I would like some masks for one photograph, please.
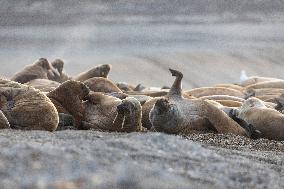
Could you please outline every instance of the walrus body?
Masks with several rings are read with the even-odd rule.
[[[280,79],[268,77],[250,76],[252,77],[250,77],[244,81],[242,83],[241,81],[241,86],[246,87],[250,85],[252,85],[264,82],[276,81]]]
[[[47,95],[51,100],[55,106],[58,112],[59,113],[68,114],[72,115],[75,119],[76,124],[77,128],[79,128],[83,119],[84,115],[84,109],[82,104],[82,100],[84,100],[89,93],[90,91],[88,87],[82,83],[78,81],[67,80],[69,81],[67,81],[63,83],[62,84],[54,90],[48,93]]]
[[[75,79],[73,80],[80,81],[82,82],[94,77],[102,77],[107,78],[109,72],[111,68],[111,65],[107,64],[102,64],[104,65],[99,65],[95,67],[88,71],[81,73],[73,78]]]
[[[122,91],[110,80],[106,78],[100,77],[93,77],[95,78],[91,78],[83,82],[86,85],[94,92],[98,92],[111,93],[115,92],[116,93],[122,93]]]
[[[32,80],[24,84],[26,84],[26,85],[34,87],[36,89],[38,89],[43,92],[49,92],[53,90],[59,86],[60,84],[60,83],[46,79],[34,79],[36,80]]]
[[[135,98],[129,97],[125,99],[121,100],[117,98],[100,93],[96,92],[89,95],[88,100],[84,102],[85,114],[84,121],[83,123],[85,128],[89,127],[88,128],[102,131],[117,132],[133,132],[142,130],[141,119],[141,110],[142,108],[140,104]]]
[[[258,83],[251,85],[247,86],[246,89],[247,90],[256,89],[269,88],[273,88],[284,89],[284,81],[282,80],[272,80],[274,81],[269,81]]]
[[[195,97],[199,97],[215,95],[226,95],[233,96],[241,98],[244,98],[244,93],[241,92],[237,90],[229,88],[221,87],[200,87],[202,88],[198,88],[183,92],[188,95],[190,95]]]
[[[226,113],[219,109],[215,106],[204,100],[198,99],[186,99],[182,97],[181,82],[183,76],[180,72],[170,69],[173,76],[176,76],[176,79],[168,95],[157,100],[154,106],[150,112],[150,121],[155,130],[171,134],[181,134],[186,135],[192,133],[216,132],[221,133],[230,133],[247,136],[248,135],[245,129],[243,128],[229,117]]]
[[[27,130],[42,130],[53,131],[57,128],[59,121],[58,113],[55,107],[48,97],[38,90],[15,82],[2,80],[0,83],[1,107],[0,107],[9,122],[11,128]]]
[[[264,103],[260,100],[256,98],[252,97],[252,98],[246,100],[240,108],[235,113],[238,117],[253,125],[256,129],[260,131],[261,133],[260,137],[269,139],[274,140],[284,140],[284,115],[275,110],[276,109],[267,108]]]
[[[221,87],[233,89],[238,91],[243,92],[244,89],[245,88],[239,85],[233,84],[218,84],[213,87]]]
[[[18,82],[23,84],[35,79],[48,79],[48,74],[55,76],[57,74],[58,76],[58,73],[52,69],[52,67],[50,63],[45,58],[41,58],[31,65],[26,66],[24,69],[18,72],[13,76],[12,76],[11,80],[14,81]]]
[[[212,95],[210,96],[206,96],[200,97],[200,99],[217,100],[230,100],[239,102],[243,102],[246,101],[242,98],[237,97],[233,96],[225,95]]]

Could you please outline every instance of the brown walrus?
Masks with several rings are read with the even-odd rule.
[[[226,95],[233,96],[241,98],[243,98],[245,97],[244,93],[241,92],[237,90],[229,88],[223,87],[200,87],[202,88],[197,88],[183,92],[188,95],[190,95],[195,97],[199,97],[215,95]]]
[[[32,80],[24,84],[26,84],[26,85],[34,87],[36,89],[38,89],[43,92],[49,92],[53,90],[59,86],[61,84],[59,83],[58,82],[46,79],[34,79],[36,80]]]
[[[157,100],[149,115],[151,124],[156,131],[163,132],[171,134],[179,134],[186,135],[192,133],[216,132],[221,133],[231,133],[239,135],[247,136],[251,136],[251,133],[243,128],[236,122],[232,119],[223,111],[219,109],[215,106],[204,100],[196,99],[186,99],[182,97],[181,81],[183,77],[182,73],[178,71],[170,69],[171,74],[176,77],[175,81],[168,95]]]
[[[84,128],[95,129],[95,130],[115,132],[129,132],[142,131],[141,120],[141,110],[142,108],[140,104],[136,99],[132,97],[128,97],[122,100],[102,93],[97,92],[93,92],[88,95],[88,100],[84,102],[85,114],[84,120],[83,124]]]
[[[258,83],[251,85],[247,86],[246,89],[247,90],[256,89],[269,88],[273,88],[284,89],[284,81],[282,80],[272,80],[274,81],[269,81]]]
[[[78,75],[74,77],[74,80],[83,82],[84,81],[91,78],[96,77],[102,77],[107,78],[109,72],[111,68],[111,65],[109,64],[102,64],[104,65],[99,65],[95,67],[88,71],[81,73]]]
[[[272,95],[279,95],[284,93],[284,89],[276,88],[261,88],[259,89],[247,89],[245,92],[246,98],[248,98],[254,96]]]
[[[65,82],[64,82],[58,87],[54,90],[48,93],[47,95],[55,106],[58,112],[59,113],[68,114],[72,115],[75,119],[76,124],[77,128],[80,128],[81,122],[83,120],[84,114],[84,108],[82,102],[88,95],[90,91],[90,89],[84,84],[78,81],[69,80]]]
[[[242,102],[246,101],[242,98],[237,97],[233,96],[225,95],[211,95],[209,96],[204,96],[199,98],[201,99],[216,100],[230,100],[240,102]]]
[[[234,111],[234,113],[238,118],[242,119],[251,124],[258,130],[261,132],[260,137],[269,139],[274,140],[284,140],[284,115],[280,113],[276,110],[271,108],[267,108],[264,103],[260,100],[254,97],[250,97],[252,98],[247,99],[239,109]]]
[[[122,93],[122,91],[110,80],[106,78],[100,77],[94,77],[82,82],[89,87],[89,89],[93,91],[94,92],[98,92],[111,93],[115,92],[116,93]]]
[[[280,79],[268,77],[266,77],[252,76],[248,78],[242,82],[241,81],[241,86],[246,87],[250,85],[252,85],[264,82],[268,82],[273,81],[280,80]]]
[[[48,79],[51,80],[56,81],[60,83],[62,83],[68,80],[70,80],[73,78],[69,77],[65,72],[64,74],[63,67],[64,69],[64,64],[63,60],[59,59],[55,59],[55,60],[51,62],[52,67],[58,71],[59,75],[55,75],[54,73],[54,75],[48,74]]]
[[[38,90],[34,89],[34,88],[11,81],[1,80],[0,83],[0,92],[1,106],[0,108],[3,112],[9,123],[11,128],[27,130],[42,130],[53,131],[57,128],[59,121],[58,113],[55,107],[48,97]]]
[[[25,67],[24,68],[24,69],[18,72],[13,76],[12,76],[11,80],[14,81],[18,82],[23,84],[35,79],[48,79],[48,78],[47,74],[52,75],[55,77],[55,75],[59,75],[52,67],[50,63],[45,58],[41,58],[32,64]]]
[[[245,88],[239,85],[233,84],[217,84],[213,87],[222,87],[229,88],[240,91],[241,92],[243,92],[244,89]]]

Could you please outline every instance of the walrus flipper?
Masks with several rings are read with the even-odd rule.
[[[169,71],[173,74],[171,75],[176,77],[176,78],[168,94],[169,97],[174,96],[182,97],[182,90],[181,83],[183,76],[183,75],[180,71],[174,70],[170,68],[169,67]]]
[[[236,122],[242,127],[245,129],[249,137],[253,139],[257,139],[260,138],[261,132],[255,128],[252,124],[247,123],[245,120],[241,119],[237,116],[237,111],[236,111],[232,109],[229,113],[229,117],[233,119]]]

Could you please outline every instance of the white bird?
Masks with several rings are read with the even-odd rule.
[[[240,76],[240,83],[244,82],[245,81],[249,78],[247,75],[245,70],[242,70]]]

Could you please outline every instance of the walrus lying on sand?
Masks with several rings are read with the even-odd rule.
[[[83,123],[83,127],[86,129],[93,129],[102,131],[117,132],[133,132],[142,131],[141,119],[142,115],[142,108],[140,104],[136,99],[132,97],[128,97],[122,100],[118,99],[118,98],[107,95],[97,92],[91,92],[87,98],[88,100],[84,102],[85,115]]]
[[[87,96],[89,94],[90,90],[86,85],[78,81],[76,81],[68,80],[52,91],[47,94],[47,96],[52,102],[55,106],[58,112],[63,114],[72,115],[74,118],[76,123],[76,127],[79,128],[84,117],[84,110],[82,102]]]
[[[54,77],[59,76],[59,74],[51,65],[45,58],[41,58],[38,60],[30,65],[28,65],[22,70],[18,72],[13,76],[12,76],[11,80],[14,81],[18,82],[23,84],[35,79],[48,79],[48,74],[53,76]]]
[[[0,108],[7,119],[9,123],[11,128],[27,130],[42,130],[53,131],[57,128],[59,121],[58,113],[55,107],[48,97],[40,91],[26,85],[23,85],[16,82],[4,80],[0,80],[0,92],[1,106]]]
[[[255,128],[261,132],[260,137],[269,139],[274,140],[284,140],[284,115],[279,112],[276,110],[271,108],[267,108],[264,103],[260,100],[254,97],[250,97],[252,98],[247,99],[240,108],[235,110],[233,113],[237,117],[241,119],[246,121],[247,123],[252,124]]]
[[[73,79],[77,81],[81,81],[82,82],[87,80],[88,79],[95,77],[102,77],[107,78],[108,75],[111,68],[111,65],[109,64],[102,64],[104,65],[99,65],[93,68],[88,71],[81,73],[74,77]]]
[[[174,84],[172,86],[168,95],[157,100],[154,106],[150,112],[150,121],[153,127],[156,131],[163,132],[171,134],[179,134],[186,135],[192,133],[219,132],[217,133],[232,133],[237,135],[241,135],[250,137],[251,135],[250,130],[246,130],[242,127],[236,122],[232,119],[223,111],[219,109],[215,106],[204,100],[198,99],[186,99],[182,97],[181,81],[183,77],[182,73],[178,71],[170,69],[171,74],[176,77]]]
[[[43,92],[49,92],[53,90],[59,86],[61,84],[59,83],[58,82],[46,79],[35,79],[30,81],[24,84],[26,84],[26,85],[34,87],[36,89],[38,89]]]

